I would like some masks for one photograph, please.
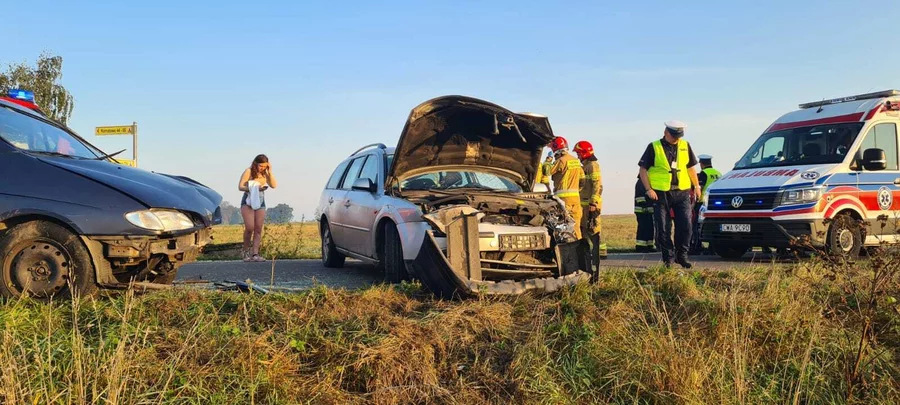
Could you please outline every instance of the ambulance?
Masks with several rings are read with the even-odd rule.
[[[731,259],[740,258],[753,247],[796,248],[799,242],[808,243],[834,254],[855,258],[864,247],[900,242],[900,167],[898,163],[898,125],[900,121],[900,90],[888,90],[879,92],[801,104],[797,110],[784,115],[768,127],[730,171],[713,184],[706,194],[701,212],[701,236],[720,257]]]

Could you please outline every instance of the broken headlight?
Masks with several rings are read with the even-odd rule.
[[[172,210],[144,210],[142,211],[137,211],[126,214],[125,217],[130,223],[140,228],[157,231],[169,232],[189,229],[194,227],[194,223],[186,214]]]

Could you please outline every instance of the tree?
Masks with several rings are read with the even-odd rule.
[[[238,224],[242,224],[242,217],[239,209],[231,204],[227,201],[223,201],[220,206],[222,217],[222,223],[231,225]]]
[[[293,208],[286,204],[278,204],[277,206],[267,209],[266,217],[266,221],[269,223],[282,224],[291,222],[293,219]]]
[[[8,64],[5,72],[0,73],[0,91],[5,95],[9,89],[15,88],[29,90],[34,93],[36,103],[48,117],[61,123],[66,124],[72,113],[74,106],[74,98],[59,82],[62,77],[62,57],[43,53],[39,57],[35,65],[31,66],[26,62],[15,64]]]

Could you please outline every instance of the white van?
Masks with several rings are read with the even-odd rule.
[[[900,168],[898,164],[898,125],[900,121],[900,90],[889,90],[880,92],[802,104],[799,110],[783,115],[764,132],[730,171],[710,187],[701,210],[701,239],[710,243],[717,254],[724,258],[739,258],[752,247],[790,248],[797,239],[808,237],[812,244],[837,254],[856,256],[863,247],[898,241],[900,210]]]

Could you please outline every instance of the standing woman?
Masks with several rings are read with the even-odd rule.
[[[254,158],[249,168],[244,171],[239,182],[239,190],[244,192],[240,208],[245,227],[242,257],[245,262],[265,262],[264,258],[259,255],[262,234],[266,213],[264,190],[277,187],[277,180],[273,174],[269,160],[266,155],[260,154]]]

